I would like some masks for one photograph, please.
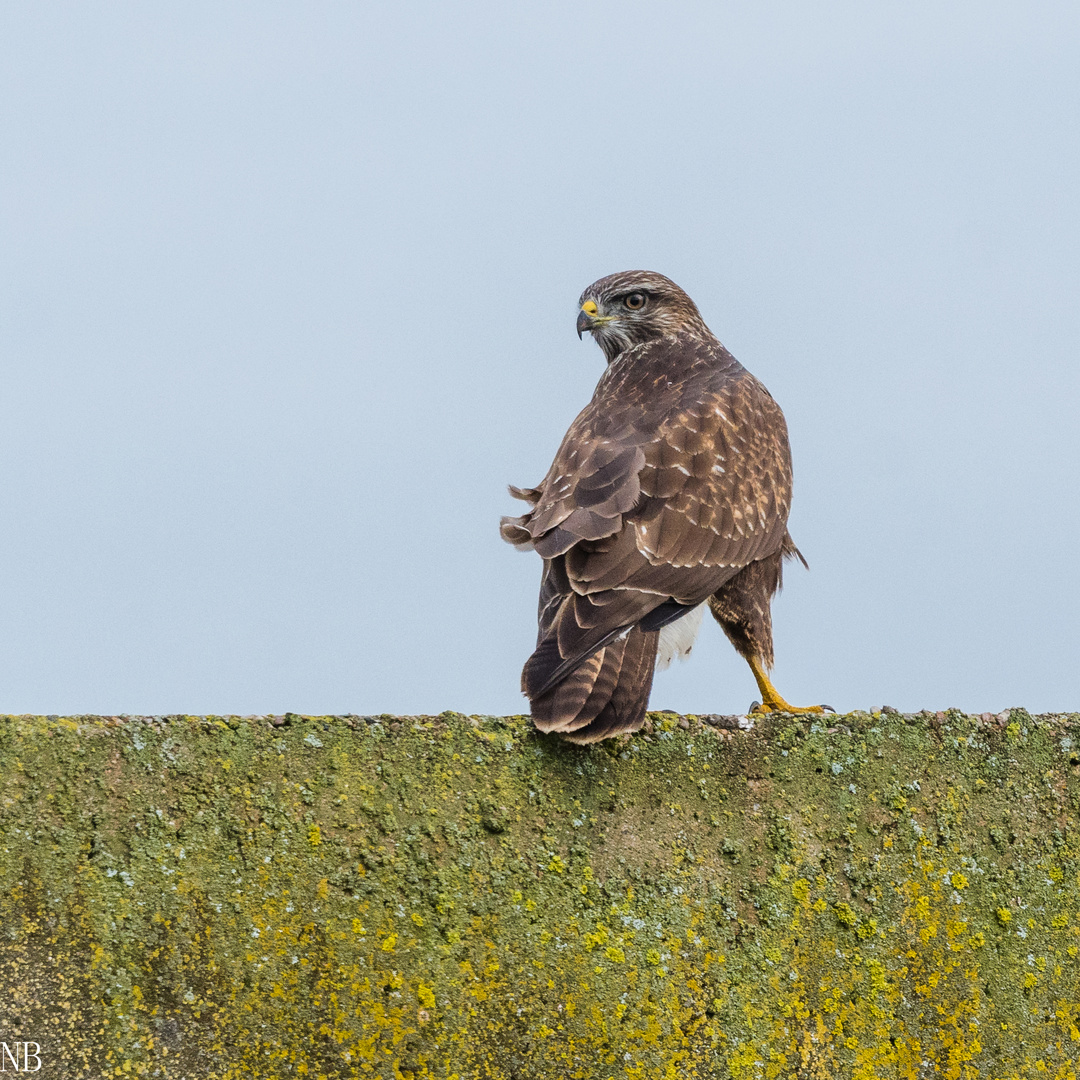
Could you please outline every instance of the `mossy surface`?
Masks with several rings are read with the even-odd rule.
[[[169,1078],[587,1078],[805,1078],[1076,1078],[1080,1050],[1080,716],[1036,717],[1016,710],[1000,718],[859,713],[816,721],[776,717],[734,732],[654,713],[651,734],[581,749],[536,735],[521,717],[5,718],[0,721],[0,1040],[40,1042],[43,1079],[136,1075]]]

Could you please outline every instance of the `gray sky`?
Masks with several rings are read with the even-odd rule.
[[[0,709],[13,712],[522,711],[518,672],[534,641],[539,560],[499,541],[498,516],[517,510],[504,484],[535,484],[603,369],[599,349],[574,335],[575,301],[585,284],[616,269],[649,268],[671,275],[695,298],[716,335],[770,388],[789,418],[797,478],[791,528],[812,569],[792,568],[775,611],[778,689],[792,702],[858,706],[1080,709],[1077,431],[1080,268],[1080,10],[1074,2],[998,2],[406,3],[44,3],[0,6],[0,364]],[[741,712],[757,693],[750,674],[713,624],[689,660],[656,678],[654,707]]]

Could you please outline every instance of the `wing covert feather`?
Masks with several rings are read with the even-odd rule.
[[[503,518],[502,534],[518,547],[533,547],[546,561],[541,591],[538,648],[523,672],[523,688],[534,698],[669,599],[697,605],[748,564],[779,550],[785,534],[791,494],[790,454],[783,414],[763,386],[715,340],[665,338],[627,351],[607,368],[590,403],[572,423],[544,480],[535,488],[515,489],[514,494],[532,503],[532,510],[517,518]]]

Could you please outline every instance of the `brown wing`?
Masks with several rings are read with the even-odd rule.
[[[791,475],[786,429],[781,411],[764,388],[716,342],[667,338],[628,353],[608,367],[591,402],[571,426],[544,481],[535,489],[514,492],[534,504],[529,514],[503,520],[502,536],[519,547],[532,547],[546,559],[540,602],[538,644],[523,673],[523,688],[530,698],[543,694],[596,652],[666,604],[675,618],[683,606],[700,603],[745,565],[781,547],[790,503]]]

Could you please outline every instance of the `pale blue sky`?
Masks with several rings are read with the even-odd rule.
[[[498,516],[515,510],[504,484],[535,484],[603,369],[600,350],[574,336],[575,298],[591,280],[619,269],[654,268],[686,287],[719,337],[771,390],[789,417],[797,477],[791,530],[813,569],[792,568],[775,607],[778,687],[793,702],[857,706],[1080,709],[1077,434],[1080,267],[1080,8],[1070,2],[465,3],[44,3],[0,5],[0,343],[4,418],[0,435],[0,710],[45,712],[520,711],[519,670],[533,643],[539,560],[499,541]],[[756,692],[748,671],[713,625],[688,661],[657,677],[654,706],[721,712],[743,711]]]

